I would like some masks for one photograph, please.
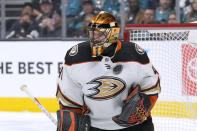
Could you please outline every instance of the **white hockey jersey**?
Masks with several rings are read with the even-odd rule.
[[[82,109],[85,104],[90,111],[88,114],[91,119],[91,126],[105,130],[113,130],[126,128],[118,125],[112,120],[112,117],[120,114],[122,110],[123,102],[127,97],[129,92],[137,85],[140,85],[142,92],[148,95],[156,95],[160,92],[159,75],[153,67],[145,51],[136,44],[129,42],[119,42],[106,49],[103,54],[103,57],[99,56],[94,58],[91,54],[91,50],[89,42],[83,42],[71,48],[67,53],[65,57],[65,61],[58,78],[57,82],[58,86],[57,95],[59,102],[62,107],[66,107],[71,109]]]

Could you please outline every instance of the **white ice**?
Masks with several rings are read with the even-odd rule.
[[[0,112],[0,131],[56,131],[56,127],[44,113],[39,113],[21,112],[18,113],[14,112]],[[55,113],[51,114],[56,118]]]
[[[40,113],[24,112],[0,112],[0,131],[56,131],[56,127],[44,113]],[[155,127],[155,131],[197,131],[197,120],[195,119],[191,120],[187,119],[163,118],[154,117],[153,119]],[[54,113],[51,114],[56,118],[56,114]]]

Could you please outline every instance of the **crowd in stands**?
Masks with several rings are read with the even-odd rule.
[[[61,37],[62,29],[62,18],[61,11],[62,7],[61,0],[32,0],[32,3],[24,3],[20,18],[12,23],[7,30],[6,39],[15,38],[23,39],[25,38],[29,39]],[[91,18],[101,10],[106,11],[111,13],[118,19],[120,24],[120,8],[122,0],[66,0],[68,1],[65,12],[66,16],[66,31],[67,37],[82,38],[87,37],[87,27],[89,22]],[[125,0],[125,24],[151,24],[174,23],[178,23],[176,19],[175,6],[175,0]],[[179,8],[180,16],[180,23],[188,23],[197,20],[197,0],[180,0],[180,10]]]
[[[8,30],[8,32],[6,36],[6,39],[13,38],[25,39],[26,38],[30,39],[43,38],[49,38],[60,37],[62,28],[61,29],[62,22],[61,18],[62,18],[61,14],[60,5],[57,3],[60,3],[60,0],[59,2],[50,0],[39,0],[41,1],[36,0],[31,3],[24,4],[24,7],[21,12],[21,17],[12,24]]]

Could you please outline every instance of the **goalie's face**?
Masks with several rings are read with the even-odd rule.
[[[108,40],[108,37],[110,29],[101,29],[103,28],[97,29],[93,28],[88,30],[90,43],[92,50],[92,56],[94,57],[98,56],[103,52],[105,48],[107,48],[106,42],[107,44]]]
[[[100,46],[104,44],[107,40],[107,38],[108,34],[107,29],[102,29],[98,30],[94,29],[90,29],[89,32],[89,36],[90,42],[91,42],[93,46]]]
[[[111,29],[109,28],[92,28],[88,30],[89,34],[90,46],[91,44],[92,52],[92,56],[94,57],[98,56],[111,44],[113,43],[109,42],[109,37],[111,34]]]

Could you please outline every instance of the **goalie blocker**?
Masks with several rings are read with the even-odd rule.
[[[82,115],[78,114],[74,111],[68,110],[63,110],[61,109],[57,111],[57,131],[89,131],[90,129],[90,119],[88,115]]]

